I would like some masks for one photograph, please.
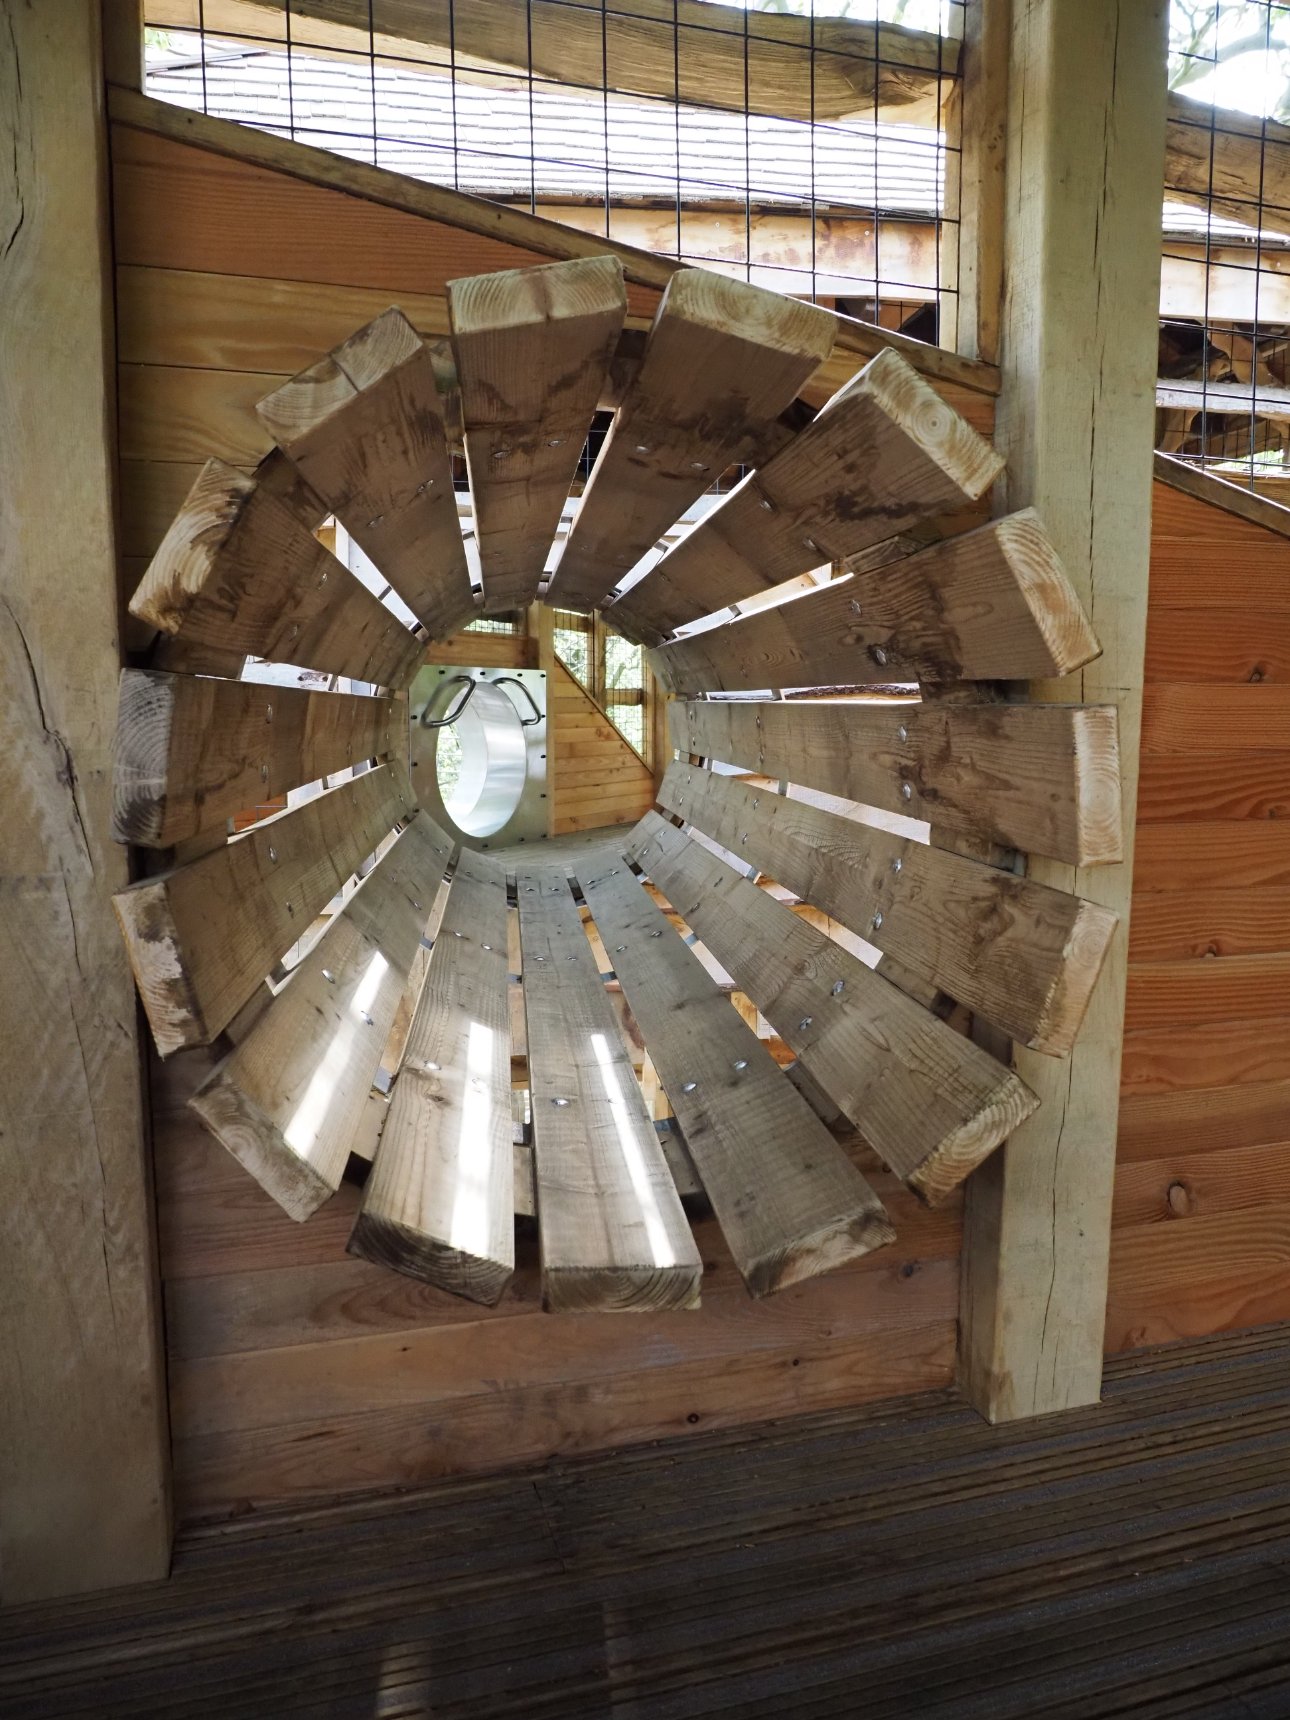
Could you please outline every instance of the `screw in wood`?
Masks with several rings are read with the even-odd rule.
[[[696,1090],[698,1083],[694,1080],[683,1083],[682,1088],[682,1092],[686,1093],[690,1093]]]
[[[733,1061],[733,1068],[737,1071],[742,1071],[748,1068],[748,1060],[741,1058]]]
[[[324,968],[322,971],[322,976],[327,983],[335,984],[335,976],[331,970]]]
[[[871,923],[871,928],[876,931],[881,928],[883,921],[883,914],[879,911],[874,914]]]
[[[893,874],[899,874],[903,866],[903,861],[900,857],[896,857],[891,863],[891,870]]]
[[[912,785],[908,781],[902,782],[900,790],[901,796],[904,800],[908,801],[912,799],[913,793]]]
[[[832,995],[836,997],[841,995],[845,988],[845,981],[841,979],[835,981],[831,989]]]
[[[888,659],[886,650],[879,646],[874,646],[870,648],[871,655],[876,664],[882,666],[886,664]]]
[[[812,1024],[814,1019],[810,1016],[805,1016],[799,1021],[798,1026],[800,1031],[806,1031]]]

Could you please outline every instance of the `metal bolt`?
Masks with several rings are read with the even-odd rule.
[[[806,1031],[812,1024],[814,1019],[810,1016],[805,1016],[799,1022],[798,1027],[800,1031]]]
[[[483,950],[491,952],[492,948],[493,947],[489,944],[486,943],[481,946]]]
[[[707,463],[695,461],[691,463],[691,470],[701,472],[708,470]]]
[[[502,448],[494,451],[493,456],[495,460],[503,459],[509,456],[510,450],[506,448]]]
[[[273,707],[270,703],[266,708],[266,723],[271,723],[273,719]]]
[[[364,1011],[365,1012],[361,1012],[361,1018],[368,1027],[374,1026],[374,1021],[371,1015]]]
[[[563,1108],[568,1106],[570,1102],[569,1098],[559,1097],[555,1097],[550,1101],[554,1106]]]
[[[908,740],[908,730],[905,724],[899,724],[897,730],[897,738],[902,744]]]
[[[875,663],[881,666],[885,665],[888,659],[887,652],[880,646],[871,646],[870,653]]]
[[[289,914],[294,915],[294,906],[289,900],[285,905]]]
[[[431,487],[434,481],[433,479],[427,479],[417,486],[415,493],[420,494],[430,487]]]
[[[657,939],[662,936],[661,930],[652,930],[649,937]]]
[[[841,995],[845,988],[845,981],[841,979],[835,981],[831,989],[832,995],[836,997]]]
[[[899,874],[903,867],[903,859],[897,856],[891,863],[891,870],[893,874]]]
[[[324,968],[322,971],[322,976],[327,983],[335,984],[335,976],[331,970]]]
[[[743,833],[740,839],[741,845],[746,845],[748,838],[747,833]]]
[[[267,764],[261,766],[260,776],[262,781],[267,782],[269,777],[269,768]]]
[[[438,1072],[441,1066],[435,1061],[426,1060],[424,1064],[425,1070],[432,1072]]]
[[[327,583],[329,575],[329,570],[324,569],[320,575],[319,584],[320,587]]]
[[[635,451],[640,454],[647,454],[651,452],[650,445],[644,444],[637,444],[635,447]]]
[[[626,946],[624,944],[620,944],[615,947],[615,953],[621,953],[625,950]]]
[[[268,857],[272,863],[276,863],[277,859],[277,854],[276,849],[271,845],[268,850]]]
[[[767,498],[760,498],[760,507],[767,511],[773,511],[773,503]]]
[[[553,448],[562,445],[566,438],[562,436],[547,439],[547,446]]]
[[[567,961],[572,963],[577,961],[577,957],[574,955],[569,955],[566,959]]]
[[[908,782],[902,782],[900,790],[902,799],[909,801],[912,799],[913,793],[912,785]]]
[[[854,614],[859,615],[862,613],[862,606],[858,599],[852,598],[850,601],[850,609]]]
[[[541,955],[535,956],[535,961],[539,964],[544,964],[547,958]]]
[[[813,539],[808,537],[803,540],[805,548],[817,553],[823,553],[820,548],[819,544]]]
[[[464,934],[459,930],[455,930],[453,934],[457,939],[462,939]]]
[[[871,923],[872,930],[879,930],[883,923],[883,914],[879,911],[874,914]]]
[[[368,529],[374,528],[383,522],[384,514],[376,516],[369,520],[368,525]]]
[[[420,910],[422,905],[419,901],[413,900],[411,904],[415,910]]]
[[[695,1091],[698,1085],[696,1081],[689,1081],[682,1084],[682,1092],[687,1094]]]
[[[744,1071],[748,1066],[748,1060],[742,1058],[734,1060],[733,1067],[736,1071]]]

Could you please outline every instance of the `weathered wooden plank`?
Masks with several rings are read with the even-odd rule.
[[[467,278],[448,284],[448,301],[465,425],[465,445],[484,587],[484,613],[494,614],[527,606],[534,600],[627,312],[622,266],[617,258],[605,256]]]
[[[829,352],[837,325],[829,312],[707,271],[681,269],[672,276],[663,295],[640,363],[603,445],[548,591],[551,604],[586,609],[599,602],[731,463],[750,457],[759,439]]]
[[[933,819],[940,829],[1085,865],[1111,864],[1121,858],[1122,838],[1116,711],[1110,706],[920,704],[913,702],[720,702],[676,702],[668,707],[672,742],[680,753],[696,754],[916,818]]]
[[[249,1033],[200,1086],[189,1103],[209,1129],[292,1218],[305,1220],[336,1191],[417,948],[453,844],[420,812],[338,913]]]
[[[748,1028],[649,895],[603,851],[579,867],[578,880],[681,1129],[732,1254],[751,1293],[758,1297],[817,1276],[895,1239],[877,1196],[792,1084],[785,1079],[763,1042]]]
[[[921,681],[933,684],[1067,674],[1094,658],[1101,648],[1036,516],[1029,509],[785,603],[663,646],[650,653],[655,672],[668,690],[686,698],[708,692]]]
[[[1033,1108],[1033,1095],[1012,1073],[830,939],[653,812],[641,820],[628,845],[629,858],[645,869],[681,917],[759,1008],[809,1072],[856,1125],[889,1167],[932,1204],[945,1199]]]
[[[243,809],[367,759],[384,758],[398,749],[406,719],[406,706],[394,700],[126,669],[120,678],[114,760],[113,833],[116,840],[154,847],[167,846],[219,825]]]
[[[388,1114],[348,1251],[474,1301],[492,1305],[500,1300],[514,1272],[515,1187],[511,1125],[506,876],[501,867],[464,850],[459,857],[400,1065]]]
[[[158,1051],[163,1057],[186,1046],[211,1043],[286,951],[307,932],[316,915],[401,819],[408,817],[417,804],[402,767],[388,764],[340,785],[298,807],[269,818],[189,864],[140,881],[114,896],[114,905]]]
[[[979,499],[1002,470],[1003,460],[897,353],[880,353],[825,406],[818,416],[717,505],[614,608],[614,619],[631,635],[656,643],[679,626],[782,583],[821,564],[842,559]],[[1045,543],[1040,568],[1056,562]]]
[[[692,823],[728,850],[837,919],[915,974],[983,1015],[1013,1038],[1057,1055],[1073,1044],[1116,923],[1115,915],[1075,897],[1019,878],[1013,873],[680,762],[666,771],[658,796],[660,806]]]
[[[552,1310],[642,1311],[697,1306],[703,1268],[651,1121],[648,1116],[566,878],[555,870],[517,873],[544,1302]]]
[[[453,633],[473,613],[474,605],[453,484],[442,405],[434,363],[427,346],[401,311],[394,307],[359,330],[326,357],[256,403],[259,419],[317,494],[321,496],[434,639]]]
[[[151,563],[129,606],[132,615],[176,638],[350,676],[363,681],[397,687],[407,684],[423,654],[423,646],[313,535],[290,504],[271,488],[269,461],[254,478],[213,459],[206,464]]]
[[[110,737],[119,668],[110,238],[98,7],[62,0],[39,6],[0,0],[0,304],[0,788],[0,955],[6,980],[0,1000],[0,1358],[0,1605],[25,1618],[24,1605],[58,1595],[164,1578],[170,1560],[169,1465],[147,1126],[129,969],[110,911],[110,894],[129,880],[126,856],[110,842]]]

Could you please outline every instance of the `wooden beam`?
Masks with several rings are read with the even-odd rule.
[[[402,747],[408,711],[403,701],[125,668],[121,673],[114,752],[113,835],[117,841],[163,848],[222,825],[235,814],[366,759],[387,757]]]
[[[802,597],[662,646],[649,655],[655,672],[666,689],[682,697],[710,692],[920,682],[934,684],[1069,673],[1095,657],[1100,648],[1081,606],[1037,518],[1028,509],[899,560],[866,569]]]
[[[517,873],[544,1303],[552,1311],[645,1311],[698,1306],[702,1264],[621,1038],[620,1031],[565,876],[552,868]]]
[[[820,700],[780,702],[710,701],[671,704],[669,712],[673,742],[679,752],[714,759],[917,819],[933,819],[944,831],[1092,867],[1116,863],[1123,851],[1116,713],[1112,706],[1012,705]]]
[[[649,813],[632,834],[626,852],[664,894],[677,913],[764,1014],[798,1059],[890,1168],[932,1205],[943,1201],[1033,1108],[1035,1100],[1011,1072],[820,931],[657,814]]]
[[[939,342],[983,361],[998,362],[1004,287],[1004,230],[1006,207],[1007,88],[1011,16],[1011,0],[993,0],[992,4],[972,4],[964,9],[959,83],[952,90],[942,128],[954,137],[956,119],[959,144],[957,166],[948,160],[944,208],[948,219],[940,229],[944,251],[937,277],[956,284],[956,295],[941,295]],[[957,211],[952,194],[957,179]]]
[[[890,538],[916,524],[959,509],[979,499],[999,475],[1003,460],[896,353],[879,354],[826,405],[819,415],[701,519],[659,563],[613,607],[612,619],[626,631],[654,643],[676,628],[828,562],[837,561]]]
[[[895,1235],[877,1196],[793,1085],[784,1078],[766,1046],[743,1021],[651,897],[602,851],[578,870],[583,892],[727,1242],[751,1294],[765,1295],[828,1271],[892,1241]]]
[[[306,16],[291,8],[292,45],[424,60],[441,67],[449,54],[460,75],[503,69],[580,86],[595,93],[603,89],[721,109],[809,121],[859,117],[935,126],[939,118],[940,81],[957,70],[958,42],[899,25],[826,17],[807,19],[690,0],[633,0],[630,10],[571,7],[563,0],[472,0],[463,8],[445,0],[382,0],[374,16],[369,0],[310,0]],[[287,0],[201,0],[149,0],[149,18],[158,24],[228,34],[287,40],[282,20]]]
[[[1218,474],[1200,469],[1188,462],[1157,453],[1153,460],[1153,477],[1156,482],[1234,515],[1248,522],[1290,538],[1290,507],[1271,496],[1261,495]]]
[[[428,347],[401,311],[394,307],[359,330],[321,360],[257,403],[257,416],[316,494],[321,497],[434,639],[449,635],[473,615],[474,605],[454,490],[445,414],[435,365]]]
[[[731,853],[847,926],[904,968],[981,1014],[1010,1036],[1051,1054],[1067,1053],[1074,1042],[1117,920],[1106,910],[1002,870],[679,761],[669,767],[659,792],[659,805],[697,827]]]
[[[508,988],[508,922],[506,876],[502,867],[463,849],[459,856],[400,1064],[378,1150],[348,1246],[351,1253],[489,1306],[498,1302],[513,1274],[516,1195],[511,1119],[511,1039]]]
[[[581,232],[524,211],[424,182],[119,88],[111,89],[109,107],[113,123],[155,136],[190,144],[227,158],[528,250],[553,259],[615,255],[623,262],[625,281],[661,292],[683,264],[599,235]],[[868,358],[888,348],[898,351],[919,373],[942,385],[989,397],[998,394],[998,366],[960,356],[874,324],[839,316],[833,353],[817,378],[820,404]]]
[[[1261,382],[1254,384],[1197,379],[1174,380],[1161,378],[1155,384],[1155,401],[1158,408],[1177,409],[1195,413],[1243,415],[1281,421],[1290,420],[1290,388],[1278,387]]]
[[[1104,654],[1069,683],[1035,682],[1030,696],[1041,701],[1079,699],[1119,705],[1124,818],[1123,865],[1102,870],[1031,862],[1031,876],[1096,901],[1128,923],[1148,570],[1159,266],[1159,206],[1165,122],[1166,6],[1109,0],[1036,0],[1015,12],[1010,69],[1006,299],[1003,348],[1008,380],[998,442],[1008,456],[1008,505],[1036,507],[1088,613],[1096,618]],[[992,1421],[1096,1402],[1100,1389],[1125,983],[1125,933],[1115,939],[1080,1038],[1064,1065],[1019,1049],[1015,1067],[1044,1102],[968,1188],[961,1372],[970,1399]]]
[[[1222,109],[1175,92],[1168,95],[1164,169],[1165,198],[1208,209],[1244,226],[1290,235],[1290,127],[1277,121]]]
[[[112,278],[98,8],[78,0],[0,0],[0,236],[0,442],[0,676],[0,944],[6,981],[0,1000],[0,1237],[6,1290],[0,1301],[0,1603],[15,1606],[69,1593],[164,1578],[170,1561],[169,1458],[142,1074],[129,971],[109,900],[129,880],[126,856],[110,842],[112,726],[119,665],[113,503]]]
[[[306,935],[315,918],[401,819],[409,816],[416,804],[403,767],[388,764],[335,787],[298,807],[270,817],[190,863],[137,882],[113,900],[158,1051],[163,1057],[186,1046],[208,1044],[221,1032],[291,946]]]
[[[553,605],[586,609],[598,603],[730,464],[753,457],[768,429],[831,350],[836,327],[830,312],[704,271],[679,270],[665,290],[640,363],[602,447],[546,596]]]
[[[290,1217],[307,1220],[338,1189],[410,968],[454,845],[423,813],[418,813],[328,926],[251,1029],[194,1093],[188,1103],[210,1130]]]
[[[267,478],[265,466],[253,478],[215,459],[205,465],[130,602],[132,616],[179,640],[353,677],[365,682],[401,688],[410,680],[424,653],[423,644],[321,544]]]
[[[525,607],[534,601],[620,335],[627,306],[621,263],[611,256],[472,277],[448,284],[448,301],[465,428],[465,445],[484,588],[484,614],[496,614]]]

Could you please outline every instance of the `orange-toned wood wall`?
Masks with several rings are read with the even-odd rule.
[[[1158,481],[1154,486],[1151,580],[1135,874],[1107,1345],[1110,1350],[1290,1318],[1290,684],[1290,537]]]

